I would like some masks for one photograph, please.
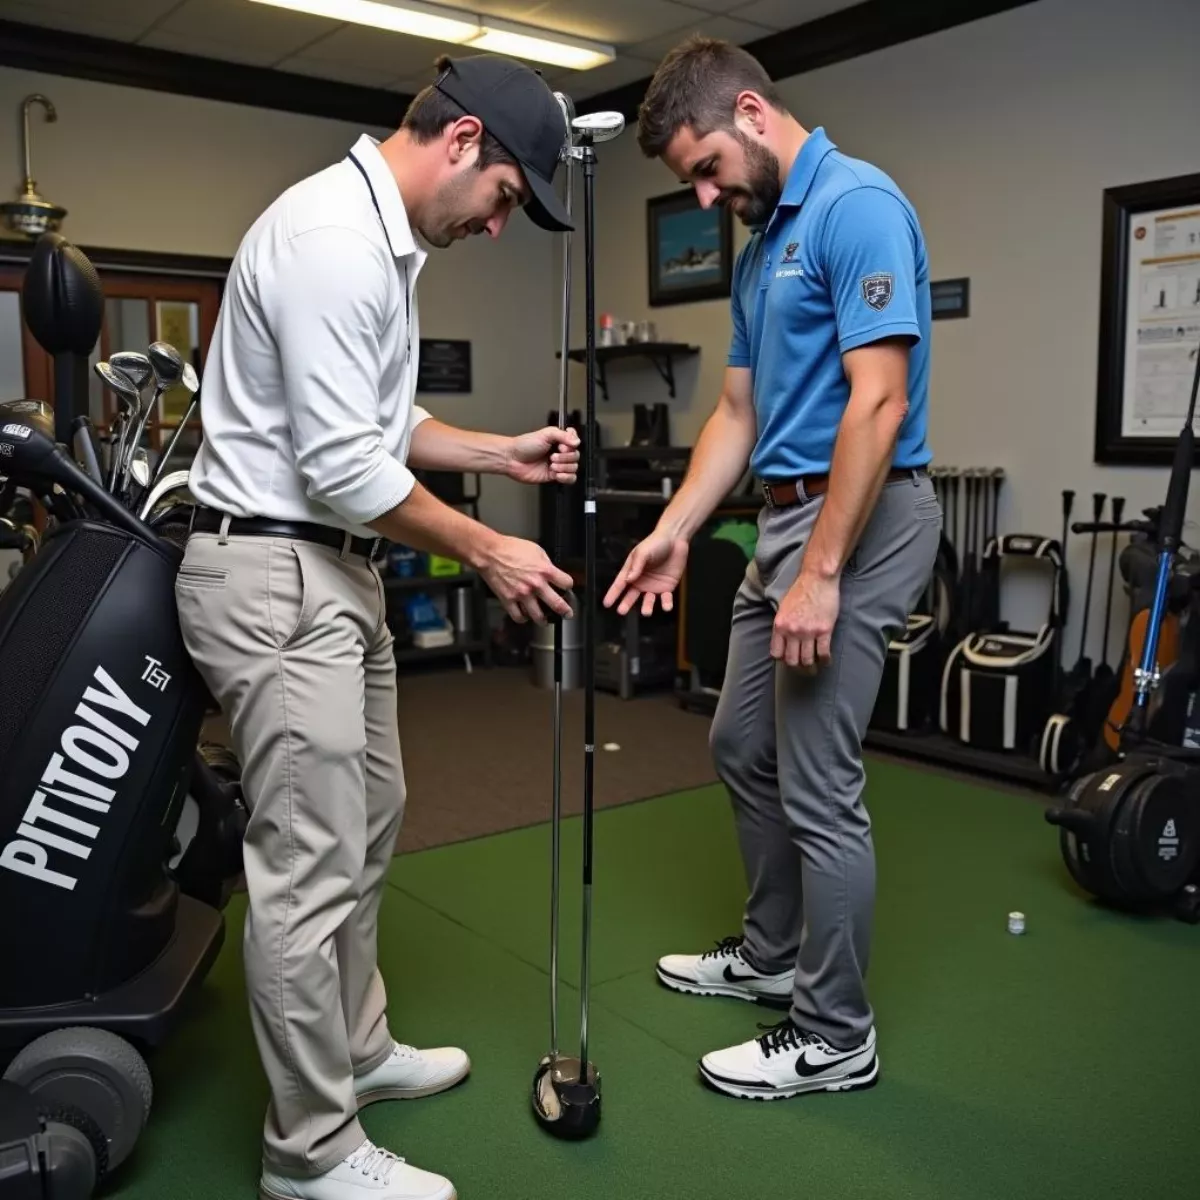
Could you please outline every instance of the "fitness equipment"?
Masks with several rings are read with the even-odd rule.
[[[145,1055],[169,1036],[187,996],[204,978],[224,939],[223,905],[240,871],[244,817],[228,761],[198,748],[201,722],[212,701],[186,653],[175,616],[174,577],[182,557],[180,523],[171,510],[144,523],[73,462],[65,447],[27,423],[0,422],[0,460],[9,485],[62,497],[77,514],[50,524],[39,550],[0,597],[0,675],[6,683],[0,733],[0,961],[22,967],[0,973],[0,1050],[9,1061],[3,1077],[24,1087],[43,1108],[82,1113],[102,1131],[106,1152],[97,1173],[115,1170],[131,1153],[148,1117],[153,1088]],[[100,307],[86,295],[99,282],[78,250],[57,237],[34,252],[47,257],[25,292],[46,323],[64,345],[91,346],[98,336]],[[56,427],[86,402],[86,353],[81,391],[59,388]],[[66,363],[69,380],[80,378],[76,364]]]
[[[991,538],[984,551],[981,581],[998,592],[1004,563],[1033,563],[1050,568],[1051,581],[1048,619],[1035,631],[1013,631],[1004,622],[994,621],[990,628],[966,634],[948,655],[942,672],[939,726],[943,732],[963,743],[982,749],[1024,752],[1033,746],[1053,703],[1057,642],[1064,619],[1063,594],[1065,575],[1060,545],[1055,539],[1026,534],[1012,534]]]
[[[1181,534],[1194,455],[1193,424],[1200,381],[1200,360],[1198,356],[1187,415],[1176,448],[1166,500],[1158,520],[1155,588],[1139,665],[1134,672],[1134,695],[1130,715],[1119,731],[1120,763],[1080,777],[1072,786],[1064,805],[1046,810],[1045,819],[1060,830],[1060,849],[1069,872],[1079,885],[1103,901],[1122,908],[1158,907],[1170,903],[1181,920],[1200,922],[1200,878],[1193,878],[1200,852],[1200,807],[1196,798],[1200,780],[1200,750],[1168,744],[1150,734],[1150,700],[1161,679],[1158,652],[1160,630],[1166,614],[1173,571],[1182,542]]]
[[[585,554],[583,645],[584,719],[583,839],[582,872],[583,908],[581,979],[580,1053],[577,1059],[560,1055],[558,1022],[559,904],[561,869],[561,741],[562,621],[555,617],[554,764],[552,823],[551,918],[551,1048],[539,1063],[532,1085],[532,1107],[540,1127],[563,1139],[581,1139],[595,1132],[601,1117],[601,1076],[588,1054],[592,907],[595,655],[596,637],[596,497],[595,464],[596,437],[595,386],[596,377],[594,247],[594,199],[595,145],[618,137],[625,127],[621,114],[603,112],[576,117],[570,97],[555,93],[564,116],[565,136],[561,157],[564,162],[567,208],[570,213],[575,162],[583,165],[586,359],[586,427],[583,441]],[[571,234],[564,234],[563,306],[558,426],[565,429],[570,300]],[[559,551],[565,526],[565,503],[561,487],[556,494],[555,543]]]

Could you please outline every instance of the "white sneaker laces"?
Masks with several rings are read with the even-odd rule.
[[[412,1061],[418,1061],[421,1057],[421,1052],[414,1047],[402,1044],[394,1044],[393,1057],[398,1057]]]
[[[377,1147],[368,1141],[347,1160],[351,1169],[359,1171],[373,1180],[386,1183],[397,1166],[404,1163],[404,1159],[381,1147]]]

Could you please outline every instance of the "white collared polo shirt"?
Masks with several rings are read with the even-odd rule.
[[[190,472],[189,487],[197,503],[237,516],[316,522],[364,536],[374,535],[367,524],[405,500],[416,481],[406,462],[413,429],[430,414],[415,404],[419,328],[415,286],[428,253],[418,248],[396,182],[373,138],[363,135],[345,159],[293,185],[265,210],[246,234],[233,260],[202,381],[200,406],[204,437]]]

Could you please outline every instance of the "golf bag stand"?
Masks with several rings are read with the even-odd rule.
[[[206,975],[222,944],[225,922],[219,906],[239,872],[242,824],[234,789],[197,751],[209,695],[185,650],[175,609],[174,580],[183,553],[82,472],[63,447],[31,427],[9,422],[0,428],[0,470],[12,485],[83,496],[87,516],[50,525],[39,550],[0,597],[0,677],[5,683],[0,719],[0,973],[0,1057],[5,1079],[29,1093],[43,1114],[55,1113],[101,1145],[97,1181],[127,1158],[148,1118],[153,1083],[143,1054],[167,1039],[189,994]],[[60,348],[55,365],[78,383],[77,362],[98,338],[102,311],[96,275],[80,252],[55,234],[38,244],[26,279],[25,312],[39,315],[34,333]],[[56,401],[69,419],[86,408],[86,377],[82,388],[56,386]],[[195,810],[186,850],[175,836],[185,803]],[[0,1199],[31,1194],[20,1182],[0,1176]]]

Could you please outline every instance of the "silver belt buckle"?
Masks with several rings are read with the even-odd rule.
[[[761,485],[761,489],[766,505],[771,508],[776,507],[769,483],[763,481]]]

